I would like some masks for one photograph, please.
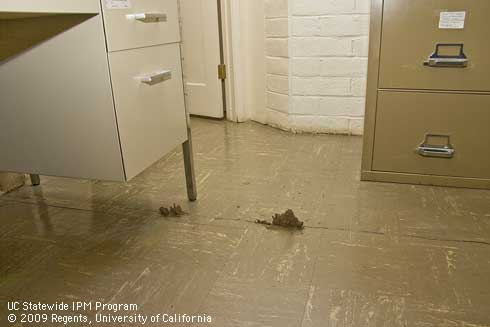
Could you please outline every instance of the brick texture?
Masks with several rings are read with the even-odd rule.
[[[290,82],[290,53],[289,4],[289,0],[265,0],[265,34],[267,82],[266,99],[267,123],[283,128],[287,128],[290,105],[289,106]]]
[[[362,135],[366,86],[370,0],[266,0],[265,31],[267,74],[267,109],[270,125],[299,132],[336,133]]]

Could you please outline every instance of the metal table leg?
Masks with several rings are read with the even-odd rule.
[[[183,143],[183,153],[185,170],[186,182],[188,198],[191,201],[196,201],[197,197],[197,192],[195,176],[194,162],[192,144],[192,139],[190,125],[188,122],[188,129],[187,127],[188,135],[188,140]]]
[[[30,178],[32,186],[36,186],[40,185],[40,176],[36,174],[30,174]]]
[[[192,137],[191,128],[190,115],[187,109],[187,101],[185,101],[185,106],[186,120],[188,139],[182,144],[183,150],[183,154],[185,173],[188,198],[191,201],[197,201],[197,188],[195,176],[194,161],[192,143]],[[182,63],[182,60],[180,61],[182,74],[182,79],[185,80],[183,73],[184,71]],[[180,45],[180,50],[182,54],[182,45]]]

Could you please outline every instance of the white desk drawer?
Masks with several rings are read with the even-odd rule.
[[[176,42],[180,41],[177,0],[134,0],[128,1],[128,8],[117,8],[109,6],[111,1],[102,0],[103,9],[108,48],[109,52],[124,50]]]
[[[128,180],[134,177],[187,139],[187,134],[180,55],[180,48],[178,43],[116,52],[109,54],[116,111],[126,176]]]

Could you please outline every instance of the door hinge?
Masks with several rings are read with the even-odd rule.
[[[218,78],[222,80],[225,80],[227,77],[226,65],[225,64],[222,64],[218,65]]]

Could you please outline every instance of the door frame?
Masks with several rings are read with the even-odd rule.
[[[235,122],[242,122],[247,120],[244,105],[244,100],[245,93],[243,92],[242,69],[244,60],[241,48],[240,11],[240,1],[232,0],[217,0],[221,8],[221,19],[223,46],[223,59],[227,69],[227,77],[225,81],[226,119]]]
[[[242,70],[242,63],[246,62],[241,50],[241,30],[240,7],[240,1],[232,0],[216,0],[220,11],[219,15],[221,20],[220,24],[221,28],[220,35],[221,35],[222,59],[227,68],[227,76],[224,82],[224,101],[225,115],[224,119],[235,122],[242,122],[247,120],[246,113],[244,105],[245,101],[245,95],[243,87],[244,84]],[[179,16],[180,14],[180,1],[179,3]],[[181,17],[179,17],[180,22],[182,23]]]

